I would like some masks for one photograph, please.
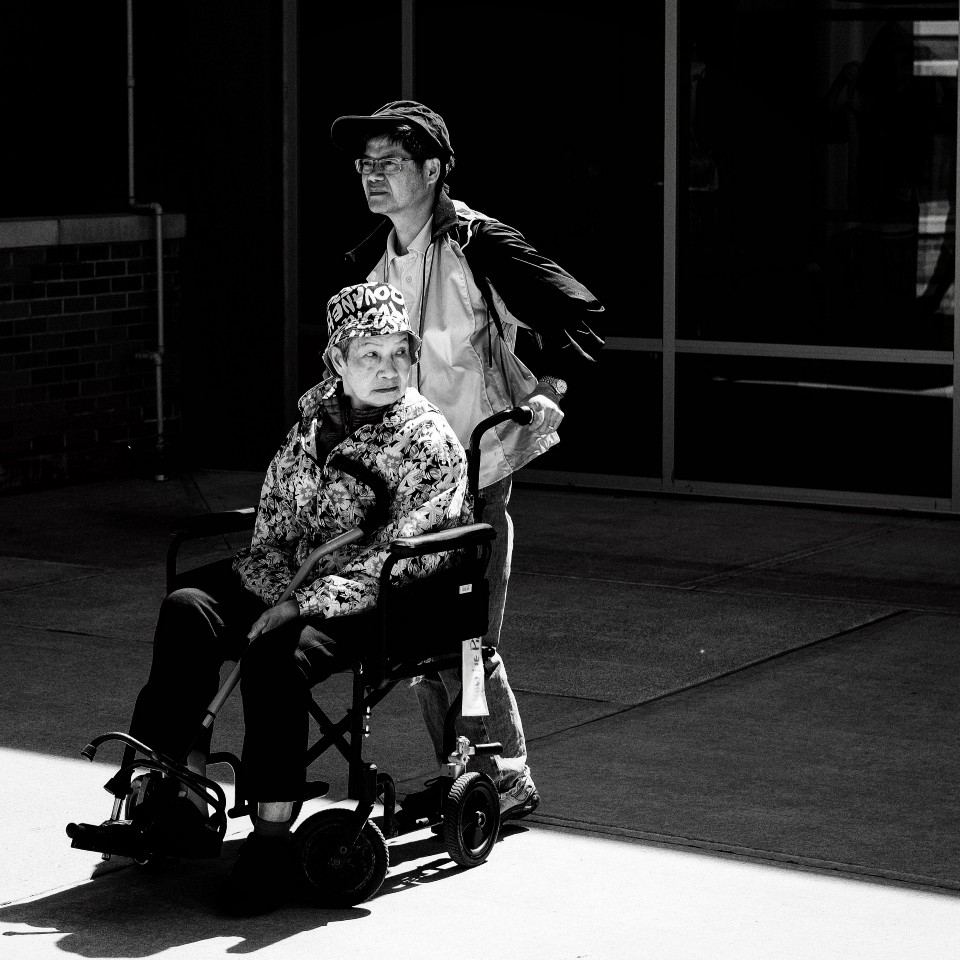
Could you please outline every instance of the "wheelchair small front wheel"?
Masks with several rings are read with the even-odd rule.
[[[449,856],[461,866],[472,867],[483,863],[489,855],[498,838],[500,821],[498,792],[489,777],[479,772],[468,772],[457,778],[450,790],[442,807],[443,841]]]
[[[353,906],[370,898],[378,891],[384,880],[389,864],[389,853],[386,840],[377,825],[367,819],[353,843],[345,843],[344,839],[354,827],[355,812],[345,809],[327,809],[319,812],[308,818],[294,833],[295,845],[309,890],[325,905],[340,907]]]

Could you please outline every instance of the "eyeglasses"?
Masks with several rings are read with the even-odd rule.
[[[414,162],[412,159],[408,159],[388,157],[376,159],[363,158],[354,160],[357,172],[363,175],[369,175],[376,171],[385,174],[395,174],[401,171],[403,164]]]

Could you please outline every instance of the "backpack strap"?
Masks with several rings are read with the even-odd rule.
[[[389,491],[385,481],[362,462],[350,459],[341,453],[335,453],[328,461],[329,465],[351,476],[371,489],[375,497],[375,503],[369,510],[366,516],[358,525],[368,537],[378,528],[385,525],[389,516]]]
[[[505,340],[505,331],[503,322],[496,308],[490,284],[483,271],[476,269],[471,260],[471,241],[475,242],[480,235],[482,229],[483,221],[475,220],[459,227],[466,235],[461,234],[461,241],[460,246],[485,305],[489,316],[493,321],[500,337],[501,350]],[[488,345],[489,365],[493,366],[492,336],[488,325]]]

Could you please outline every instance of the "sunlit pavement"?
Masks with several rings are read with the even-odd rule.
[[[445,955],[476,959],[504,955],[549,960],[642,958],[838,958],[874,960],[960,957],[960,912],[956,900],[926,891],[633,840],[550,827],[537,823],[508,825],[487,863],[475,869],[458,868],[426,829],[391,842],[391,869],[377,897],[348,911],[297,904],[266,917],[237,920],[210,908],[227,861],[184,863],[156,876],[119,859],[95,880],[87,880],[100,855],[73,850],[52,825],[62,825],[80,809],[109,808],[109,796],[100,789],[109,766],[2,751],[3,857],[0,956],[14,960],[63,956],[207,958],[253,953],[266,958],[324,957],[363,960],[379,954],[400,960]],[[232,847],[246,829],[233,822],[226,847]]]
[[[742,505],[680,504],[517,490],[515,514],[520,531],[507,656],[544,802],[532,818],[506,827],[488,861],[475,869],[459,869],[426,829],[391,842],[391,870],[376,897],[347,911],[299,901],[264,917],[237,919],[222,913],[217,892],[249,824],[232,819],[220,860],[184,862],[156,873],[69,847],[68,821],[100,822],[109,815],[111,798],[103,789],[119,753],[104,748],[91,765],[77,755],[90,736],[123,726],[149,661],[149,640],[163,576],[159,561],[170,516],[247,503],[258,476],[204,477],[199,504],[187,486],[118,484],[13,498],[0,505],[0,673],[6,686],[0,704],[0,958],[203,958],[251,953],[268,958],[472,958],[791,960],[960,960],[960,901],[953,849],[944,851],[942,878],[907,876],[909,834],[891,831],[889,855],[853,861],[778,855],[774,846],[749,848],[728,816],[718,837],[702,814],[713,783],[756,777],[740,794],[738,813],[748,821],[775,812],[749,751],[736,748],[737,717],[698,711],[713,691],[748,689],[735,683],[754,663],[781,677],[809,645],[851,635],[866,650],[940,630],[942,651],[959,625],[957,524]],[[408,788],[428,773],[426,741],[410,691],[397,691],[375,712],[371,750]],[[733,774],[699,779],[699,803],[688,818],[698,829],[652,832],[694,769],[665,762],[702,717],[725,728],[710,730]],[[238,749],[239,705],[232,700],[217,727],[228,749]],[[890,797],[889,823],[905,815],[902,796]],[[334,678],[324,695],[342,697],[347,681]],[[551,657],[559,643],[578,656]]]

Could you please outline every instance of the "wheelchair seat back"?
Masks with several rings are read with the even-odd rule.
[[[489,584],[476,563],[469,562],[399,587],[393,587],[381,592],[378,608],[385,658],[384,666],[392,672],[398,665],[410,665],[436,658],[458,656],[462,640],[484,637],[488,629]]]

